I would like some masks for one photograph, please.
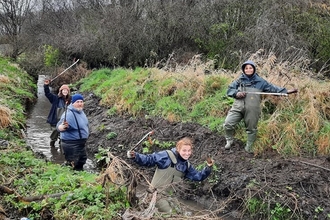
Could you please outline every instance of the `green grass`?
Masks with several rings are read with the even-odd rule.
[[[129,205],[126,199],[126,189],[124,186],[120,187],[109,184],[103,188],[101,184],[96,181],[98,176],[94,174],[86,172],[74,172],[68,167],[63,167],[57,164],[47,163],[45,166],[45,161],[36,158],[31,151],[24,151],[22,148],[15,151],[7,152],[5,157],[0,157],[0,165],[3,175],[15,174],[16,178],[13,180],[12,185],[15,189],[16,194],[4,195],[4,201],[27,215],[31,219],[41,219],[40,214],[42,209],[51,209],[55,218],[62,219],[70,219],[73,215],[80,219],[107,219],[115,216]],[[20,198],[29,198],[35,196],[58,194],[62,192],[62,196],[58,198],[50,198],[39,201],[25,202],[17,200],[19,194]],[[108,202],[110,207],[105,207]],[[115,201],[115,204],[109,204]]]
[[[155,69],[148,69],[138,68],[134,70],[119,69],[112,70],[104,69],[93,72],[87,77],[81,80],[83,91],[95,91],[97,95],[102,97],[101,104],[111,109],[111,114],[127,112],[137,117],[142,115],[161,116],[170,121],[196,122],[217,132],[223,134],[222,124],[234,100],[226,96],[227,87],[234,77],[224,74],[216,74],[202,75],[187,71],[171,73]],[[307,155],[311,156],[328,153],[330,147],[324,144],[330,138],[326,133],[319,135],[323,122],[330,118],[328,111],[329,100],[324,97],[330,96],[328,91],[329,83],[325,82],[318,84],[311,80],[303,80],[298,77],[291,80],[292,84],[300,85],[299,93],[286,98],[265,98],[261,104],[262,111],[258,127],[258,138],[255,144],[255,153],[260,153],[268,149],[273,149],[284,155]],[[244,124],[240,123],[237,128],[235,137],[245,141],[246,137]]]
[[[40,219],[43,212],[50,210],[56,219],[96,219],[94,220],[115,218],[129,205],[126,198],[126,187],[106,183],[104,188],[97,180],[98,175],[86,172],[76,172],[69,168],[47,162],[43,160],[35,158],[33,152],[25,148],[26,143],[22,137],[22,131],[25,127],[26,119],[26,113],[25,106],[26,102],[33,101],[36,93],[36,84],[30,76],[8,60],[0,57],[0,85],[1,91],[0,106],[2,110],[1,121],[10,122],[8,125],[4,122],[4,127],[0,129],[0,139],[9,140],[9,146],[0,148],[0,168],[1,172],[0,185],[5,185],[16,192],[13,194],[1,194],[1,206],[4,207],[18,210],[22,216],[27,216],[30,220]],[[25,202],[24,199],[38,196],[58,194],[63,194],[57,198],[46,198],[39,201]],[[92,80],[88,86],[93,86],[99,88],[97,82]],[[119,71],[118,74],[126,73],[124,71]],[[102,76],[108,79],[108,75],[105,74]],[[104,83],[109,81],[103,79]],[[6,114],[10,111],[10,115]]]
[[[21,135],[20,129],[23,129],[26,121],[26,113],[25,106],[26,102],[35,100],[36,85],[31,76],[30,76],[16,65],[11,63],[9,59],[0,58],[0,74],[1,78],[0,83],[1,94],[0,103],[0,107],[4,107],[9,108],[11,113],[10,116],[12,119],[12,123],[10,126],[2,128],[0,134],[0,138],[2,139],[14,141]]]
[[[36,159],[32,153],[24,148],[26,144],[21,138],[21,131],[24,127],[26,119],[25,105],[26,101],[34,99],[36,84],[29,75],[8,61],[0,58],[0,87],[3,93],[0,99],[0,105],[10,109],[11,115],[11,124],[0,130],[0,139],[10,140],[9,149],[1,149],[1,155],[7,155],[0,158],[0,168],[2,176],[0,184],[7,183],[6,179],[11,179],[10,185],[23,197],[35,196],[45,194],[64,193],[60,198],[49,198],[41,201],[28,203],[19,202],[15,194],[3,195],[2,200],[8,206],[16,208],[31,219],[40,219],[41,210],[50,209],[56,219],[72,219],[72,215],[77,219],[110,219],[117,216],[119,212],[128,206],[126,198],[126,188],[109,185],[103,188],[96,181],[97,176],[86,172],[75,173],[70,169]],[[136,117],[161,116],[171,121],[195,122],[207,127],[223,135],[222,124],[234,100],[226,96],[227,85],[234,79],[226,74],[215,74],[203,75],[192,72],[170,73],[155,69],[138,68],[133,70],[119,68],[114,70],[106,69],[97,70],[78,82],[81,91],[91,91],[101,98],[101,104],[109,108],[107,115],[113,115],[119,113],[129,113]],[[329,153],[330,127],[328,121],[330,117],[329,100],[330,95],[328,81],[321,84],[311,80],[302,80],[298,77],[290,82],[299,85],[299,94],[286,98],[264,99],[262,103],[262,112],[258,127],[258,136],[254,151],[260,153],[270,149],[276,150],[281,155],[313,156],[318,155],[325,155]],[[290,211],[284,206],[275,203],[274,207],[267,207],[274,219],[289,215]],[[264,209],[264,204],[260,201],[251,199],[247,204],[247,208],[251,213]],[[244,141],[246,137],[244,123],[242,122],[237,126],[236,137]],[[154,140],[154,144],[167,148],[174,143],[164,143]],[[149,152],[148,142],[144,142],[144,149]],[[111,139],[116,135],[110,132],[106,138]],[[103,160],[107,156],[100,154],[98,159]],[[99,130],[104,130],[104,125],[100,125]]]

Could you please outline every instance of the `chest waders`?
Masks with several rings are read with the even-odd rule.
[[[181,181],[185,174],[185,173],[178,171],[175,166],[177,163],[177,159],[173,152],[170,150],[166,150],[172,162],[170,166],[164,169],[160,169],[157,167],[152,179],[151,184],[154,189],[166,188],[171,185],[170,184]],[[188,166],[189,168],[189,163]]]
[[[246,97],[241,99],[235,99],[234,103],[227,116],[225,120],[224,127],[227,143],[225,147],[228,150],[233,142],[236,125],[243,119],[245,124],[247,136],[247,141],[245,149],[246,151],[251,152],[251,149],[256,139],[257,131],[257,126],[260,115],[261,110],[260,105],[261,99],[261,95],[257,94],[246,93]],[[239,91],[246,92],[261,92],[257,89],[252,87],[242,86],[239,89]]]
[[[185,174],[185,173],[178,171],[175,166],[177,163],[177,159],[173,152],[170,150],[166,150],[172,162],[170,166],[164,169],[160,169],[157,167],[152,179],[151,184],[153,188],[152,190],[156,190],[160,192],[164,190],[169,193],[167,196],[171,193],[170,187],[172,183],[175,183],[181,181]],[[161,198],[156,202],[156,206],[159,212],[166,212],[168,213],[172,211],[172,208],[170,204],[169,199],[165,198]],[[188,161],[188,169],[190,165]]]
[[[52,146],[50,147],[55,147],[55,142],[56,142],[58,138],[59,140],[60,133],[57,131],[56,126],[52,127],[52,132],[50,136],[51,141],[50,145]],[[57,122],[59,121],[62,114],[64,113],[65,109],[63,108],[57,108],[56,111]]]

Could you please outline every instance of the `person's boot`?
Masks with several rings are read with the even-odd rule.
[[[256,139],[257,131],[255,130],[251,131],[247,131],[247,142],[245,147],[245,151],[249,153],[253,153],[253,145]]]
[[[230,149],[231,145],[232,147],[234,134],[235,133],[234,129],[228,124],[224,124],[223,126],[225,133],[226,142],[225,149]]]
[[[227,141],[226,142],[225,149],[230,149],[230,147],[231,147],[233,143],[233,139],[228,139],[230,138],[226,139]]]
[[[253,148],[253,142],[249,142],[249,141],[246,143],[245,150],[247,153],[253,153],[252,146]]]

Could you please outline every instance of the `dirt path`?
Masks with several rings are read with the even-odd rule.
[[[271,212],[273,219],[330,219],[330,162],[326,157],[310,158],[287,158],[281,157],[273,151],[267,152],[262,155],[255,156],[245,152],[243,143],[237,140],[231,150],[224,150],[225,138],[217,133],[213,132],[206,128],[194,123],[172,123],[160,118],[151,118],[141,117],[133,118],[129,116],[115,117],[107,116],[107,109],[96,105],[99,101],[93,94],[85,94],[85,111],[90,121],[91,133],[88,143],[88,152],[91,157],[98,152],[98,147],[109,149],[111,153],[126,160],[126,151],[133,146],[149,131],[154,130],[153,139],[161,141],[176,141],[185,136],[191,136],[195,141],[194,154],[190,161],[195,166],[202,163],[207,155],[211,154],[216,164],[216,169],[207,180],[199,184],[186,182],[188,189],[179,197],[192,201],[196,201],[210,211],[214,212],[216,216],[222,216],[231,219],[250,219],[246,217],[251,215],[251,219],[268,219]],[[152,169],[143,169],[135,166],[138,170],[143,170],[151,179],[153,171]],[[106,136],[112,132],[118,136],[111,139]],[[248,214],[249,211],[257,215]],[[155,151],[160,149],[154,146]],[[141,147],[137,150],[142,151]]]

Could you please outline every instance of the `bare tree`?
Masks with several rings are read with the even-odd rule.
[[[1,25],[0,32],[5,42],[13,46],[13,51],[11,55],[12,58],[16,59],[18,55],[19,55],[25,50],[26,46],[24,43],[25,39],[21,36],[22,28],[27,17],[31,13],[34,6],[35,1],[31,0],[0,0],[0,19]]]

